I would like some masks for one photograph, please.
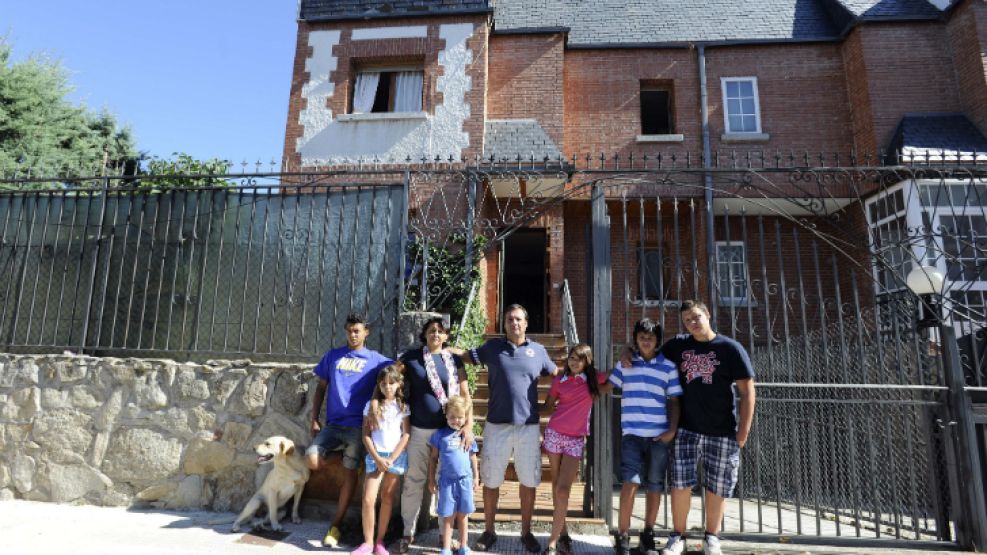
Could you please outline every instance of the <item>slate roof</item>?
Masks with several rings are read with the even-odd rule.
[[[300,19],[313,21],[324,20],[494,12],[494,32],[522,32],[540,30],[568,30],[568,45],[572,47],[587,46],[683,45],[691,43],[729,41],[754,42],[836,40],[855,21],[874,19],[929,19],[941,17],[940,6],[944,9],[957,0],[302,0],[299,13]]]
[[[927,155],[938,159],[942,154],[949,158],[954,157],[958,154],[966,157],[976,154],[987,155],[987,137],[963,114],[912,114],[903,117],[889,146],[892,152],[901,152],[904,158],[919,161]]]
[[[569,45],[656,43],[684,43],[696,41],[786,39],[819,39],[836,37],[839,31],[825,8],[817,0],[497,0],[495,7],[495,30],[500,31],[545,27],[570,27]]]
[[[866,18],[874,17],[879,18],[927,17],[931,18],[938,17],[940,10],[926,0],[839,0],[840,4],[855,16]]]
[[[439,15],[472,12],[492,11],[487,0],[316,0],[302,0],[299,11],[300,19],[311,21],[339,19],[418,16],[423,15]]]
[[[485,132],[483,158],[488,160],[492,157],[497,161],[514,161],[520,154],[522,161],[529,161],[533,158],[536,163],[543,161],[546,156],[551,160],[558,160],[561,154],[560,150],[536,120],[532,119],[509,119],[505,120],[486,120],[485,125]]]

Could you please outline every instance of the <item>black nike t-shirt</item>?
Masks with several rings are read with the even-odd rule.
[[[662,347],[660,352],[678,368],[680,383],[684,393],[680,400],[681,408],[680,427],[693,432],[716,437],[733,437],[736,433],[737,423],[733,385],[735,381],[754,377],[752,365],[747,352],[738,342],[728,337],[717,335],[709,342],[698,341],[689,334],[675,336]]]

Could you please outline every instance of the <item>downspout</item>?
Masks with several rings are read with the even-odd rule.
[[[718,301],[713,298],[714,292],[714,282],[716,275],[714,232],[713,189],[712,166],[712,160],[709,121],[705,49],[705,45],[699,45],[697,50],[699,73],[703,150],[704,184],[704,194],[706,217],[706,237],[708,277],[707,284],[707,296],[706,301],[711,311],[711,319],[715,328]]]

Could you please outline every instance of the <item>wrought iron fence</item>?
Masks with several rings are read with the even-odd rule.
[[[332,343],[342,341],[341,321],[348,312],[366,313],[372,322],[372,343],[387,350],[393,347],[393,328],[402,284],[404,193],[401,182],[371,186],[295,178],[301,185],[273,176],[250,175],[235,186],[182,188],[117,188],[113,182],[99,188],[0,192],[0,341],[7,350],[56,348],[94,352],[164,352],[181,357],[247,354],[258,358],[315,358]]]

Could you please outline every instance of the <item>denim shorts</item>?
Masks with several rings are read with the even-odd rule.
[[[407,451],[403,451],[391,465],[387,472],[393,474],[400,476],[406,474],[408,467],[408,455]],[[378,468],[375,460],[368,452],[365,457],[365,468],[368,475],[376,472]],[[382,459],[390,456],[390,452],[378,452]]]
[[[669,444],[654,439],[633,435],[623,435],[621,441],[621,476],[624,483],[645,484],[648,492],[664,492],[666,471],[669,457]]]
[[[342,451],[342,463],[345,468],[351,470],[357,469],[365,454],[365,448],[362,441],[362,427],[343,426],[332,424],[326,424],[315,437],[312,444],[306,449],[306,454],[317,454],[325,459],[331,452]]]

